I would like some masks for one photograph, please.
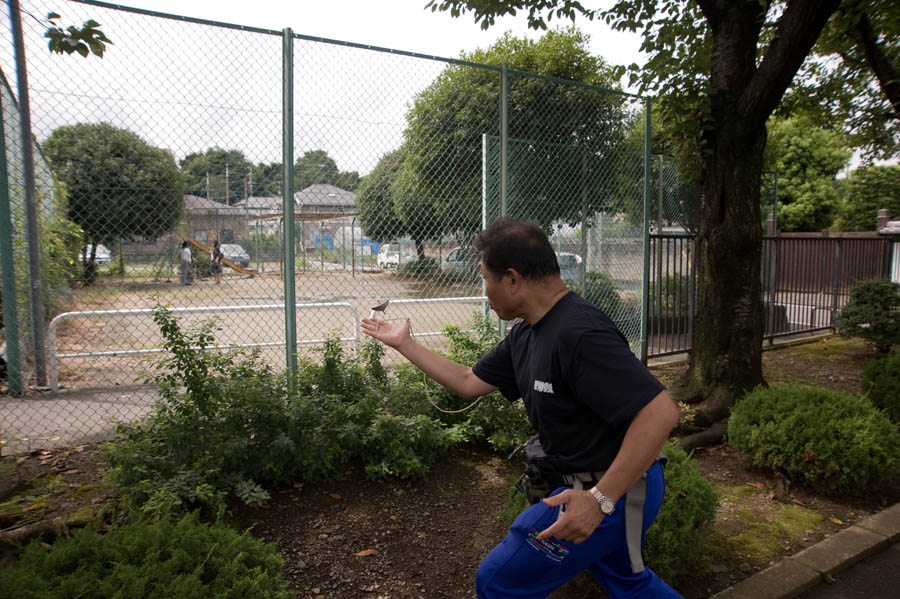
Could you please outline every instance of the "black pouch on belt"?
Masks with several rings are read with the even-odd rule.
[[[544,452],[537,435],[534,435],[525,445],[525,453],[526,465],[525,472],[523,477],[526,497],[531,504],[535,504],[548,495],[555,489],[565,484],[562,476],[554,467]]]

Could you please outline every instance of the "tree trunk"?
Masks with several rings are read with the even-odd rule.
[[[728,125],[733,115],[715,118],[724,125],[718,128],[716,148],[706,160],[701,194],[700,221],[697,238],[697,313],[694,320],[691,361],[688,371],[680,383],[680,398],[688,403],[702,401],[695,411],[693,424],[702,429],[727,416],[733,401],[744,392],[762,383],[762,355],[763,311],[761,293],[761,265],[762,229],[759,202],[759,191],[765,140],[765,129],[750,138],[742,135],[737,126]]]
[[[766,123],[840,0],[795,0],[786,7],[762,61],[756,56],[767,5],[753,0],[697,0],[711,31],[713,44],[708,111],[700,113],[701,198],[697,245],[697,297],[690,367],[674,391],[678,399],[695,404],[682,432],[703,430],[726,419],[734,402],[749,389],[764,383],[762,365],[763,310],[761,288],[762,226],[759,201],[761,174],[766,137]]]

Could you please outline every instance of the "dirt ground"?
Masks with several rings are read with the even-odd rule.
[[[445,457],[429,476],[420,480],[366,481],[357,465],[350,465],[340,480],[273,490],[271,502],[258,509],[236,509],[233,518],[240,527],[252,527],[253,535],[276,544],[284,560],[284,577],[299,599],[401,599],[474,597],[474,577],[479,562],[507,532],[500,515],[512,483],[520,472],[520,464],[483,447],[468,447]],[[726,446],[718,445],[694,453],[703,473],[725,494],[718,509],[712,546],[719,548],[711,557],[710,572],[689,573],[670,583],[689,599],[706,597],[884,507],[900,501],[900,479],[874,495],[823,497],[806,489],[791,487],[783,479],[751,470],[743,458]],[[21,525],[25,518],[33,522],[78,512],[108,502],[109,490],[100,482],[98,451],[90,445],[7,457],[0,460],[0,527],[9,530]],[[805,382],[852,391],[859,390],[859,369],[873,354],[861,344],[829,338],[764,353],[764,370],[769,381]],[[817,517],[798,532],[777,529],[766,533],[767,538],[743,540],[740,536],[757,523],[780,523],[782,514],[796,508]],[[598,599],[605,596],[594,582],[580,577],[556,592],[552,599]],[[745,554],[728,541],[737,538],[749,546],[765,540],[773,545],[764,556]],[[662,380],[673,380],[685,366],[682,362],[652,368]],[[36,489],[28,483],[41,481]]]

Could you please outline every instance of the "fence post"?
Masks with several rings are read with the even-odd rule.
[[[39,234],[34,169],[34,159],[24,38],[21,20],[21,10],[19,0],[10,0],[9,7],[15,50],[15,57],[21,128],[25,185],[27,238],[29,257],[30,296],[36,384],[39,388],[47,384],[45,348],[43,295],[41,272]]]
[[[641,361],[646,365],[648,357],[648,328],[649,324],[648,303],[650,267],[649,263],[650,249],[649,231],[650,223],[650,205],[651,187],[650,183],[651,171],[650,155],[651,141],[651,111],[650,100],[648,97],[645,101],[645,120],[643,162],[644,179],[643,198],[643,263],[641,308],[642,312],[641,325]]]
[[[499,191],[499,218],[505,218],[507,213],[508,159],[508,103],[509,85],[508,66],[504,63],[501,70],[500,109],[500,121],[499,160],[500,164]],[[506,321],[500,319],[499,324],[499,333],[501,337],[505,337],[506,331]]]
[[[839,297],[840,283],[841,267],[840,262],[842,238],[837,238],[835,244],[833,270],[833,291],[831,317],[831,328],[835,329],[836,317],[839,307]],[[815,322],[812,322],[813,326],[815,326]]]
[[[23,391],[21,376],[21,359],[17,315],[16,285],[13,253],[12,230],[7,163],[5,128],[3,105],[5,94],[0,96],[0,256],[2,276],[2,299],[5,330],[7,374],[8,378],[8,393],[12,396],[21,396]]]
[[[289,376],[289,389],[294,392],[297,369],[296,314],[294,242],[293,159],[293,36],[291,28],[284,28],[283,33],[283,200],[284,236],[283,240],[285,257],[284,266],[284,277],[286,356],[286,365]]]

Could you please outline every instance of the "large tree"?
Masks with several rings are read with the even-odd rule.
[[[600,13],[615,30],[641,31],[649,58],[643,68],[631,71],[643,91],[658,94],[665,115],[678,126],[685,144],[692,143],[699,158],[700,220],[697,238],[697,305],[689,369],[676,391],[681,399],[694,404],[692,421],[698,429],[712,428],[713,434],[684,441],[687,447],[719,433],[734,401],[746,391],[763,382],[761,354],[763,319],[760,273],[761,238],[760,185],[767,120],[777,107],[841,0],[793,0],[784,3],[767,0],[618,0],[609,10]],[[486,27],[495,16],[527,8],[534,23],[543,24],[541,13],[550,9],[555,16],[596,15],[574,0],[431,0],[430,7],[460,13],[471,8]],[[896,1],[855,2],[857,14],[898,14]],[[875,40],[875,47],[895,44],[894,40]]]
[[[78,224],[86,235],[85,241],[93,247],[85,254],[85,269],[87,274],[98,244],[116,244],[120,238],[136,235],[155,237],[173,231],[181,216],[183,204],[183,180],[174,159],[167,151],[152,146],[133,132],[105,123],[91,124],[84,123],[56,128],[42,145],[55,176],[65,187],[69,219]]]
[[[463,60],[494,66],[507,65],[510,69],[508,99],[509,167],[507,215],[536,219],[546,226],[558,218],[577,222],[585,211],[603,200],[603,179],[587,182],[595,164],[618,164],[620,143],[627,125],[621,97],[578,86],[562,85],[550,78],[564,79],[607,88],[614,87],[615,76],[603,60],[590,55],[587,37],[575,29],[549,32],[537,42],[505,35],[489,48],[462,55]],[[397,213],[420,249],[423,241],[449,234],[474,232],[481,224],[483,138],[488,136],[489,183],[488,188],[489,211],[496,212],[501,80],[499,70],[452,64],[417,97],[407,116],[404,147],[405,158],[391,189]],[[515,71],[535,73],[546,78],[522,76]]]
[[[836,229],[844,231],[873,231],[876,226],[878,211],[882,209],[888,210],[891,220],[900,220],[900,166],[891,165],[889,166],[872,166],[856,169],[840,184],[841,203],[840,216],[836,223]]]
[[[851,155],[850,149],[846,147],[844,137],[840,132],[815,126],[803,117],[792,117],[787,119],[773,118],[769,121],[764,167],[766,171],[774,171],[778,176],[777,219],[779,230],[792,232],[799,231],[819,231],[830,228],[836,216],[839,202],[836,178],[839,172],[846,167]],[[763,197],[763,206],[772,205],[769,197]]]
[[[802,111],[825,127],[832,127],[836,123],[851,135],[853,145],[861,149],[865,159],[888,158],[900,151],[900,45],[900,4],[883,0],[844,0],[822,33],[809,60],[805,63],[779,111],[784,114]]]
[[[360,184],[356,199],[357,208],[363,232],[369,238],[381,242],[385,242],[406,236],[406,228],[397,215],[392,192],[392,185],[403,162],[404,156],[402,149],[388,153],[381,158],[373,171],[364,177]]]
[[[294,183],[295,191],[299,191],[315,184],[330,184],[348,191],[356,191],[359,185],[360,177],[356,171],[341,171],[338,167],[336,161],[328,155],[326,151],[319,149],[306,152],[296,160],[294,168]]]
[[[191,153],[181,160],[180,165],[185,177],[187,194],[205,197],[224,204],[231,205],[249,196],[249,183],[252,177],[252,165],[240,150],[229,150],[218,148],[211,148],[201,152]]]

